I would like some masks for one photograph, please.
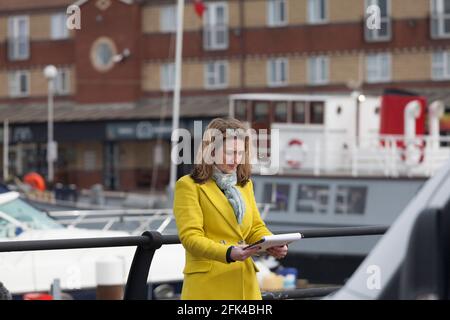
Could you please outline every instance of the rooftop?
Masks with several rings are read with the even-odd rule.
[[[54,110],[54,122],[85,121],[151,119],[168,118],[172,118],[172,98],[153,98],[145,101],[142,106],[135,106],[131,104],[107,104],[79,105],[56,102]],[[212,95],[210,96],[201,96],[181,97],[180,114],[181,117],[211,117],[228,115],[228,97],[223,95]],[[0,119],[8,119],[10,123],[41,123],[47,121],[47,103],[40,104],[25,105],[0,105]]]

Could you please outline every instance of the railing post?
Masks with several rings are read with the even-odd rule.
[[[147,244],[137,246],[137,248],[131,265],[125,289],[124,300],[146,300],[148,296],[147,283],[148,276],[151,264],[155,251],[162,246],[162,235],[156,231],[146,231],[141,235],[149,238],[149,243]]]

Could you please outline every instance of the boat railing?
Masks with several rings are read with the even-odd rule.
[[[181,244],[180,240],[177,234],[168,235],[164,235],[157,231],[146,231],[141,235],[135,236],[68,239],[42,240],[12,241],[0,242],[0,252],[15,252],[49,250],[79,249],[90,248],[136,246],[136,251],[129,272],[123,296],[124,300],[145,300],[149,298],[147,281],[152,261],[156,251],[164,245]],[[373,226],[367,227],[356,227],[332,228],[305,230],[295,230],[301,234],[303,239],[319,238],[382,235],[387,231],[387,227]],[[338,286],[329,288],[319,288],[299,289],[283,291],[267,292],[262,292],[262,296],[264,300],[283,299],[295,299],[325,296],[337,290]]]
[[[347,136],[340,132],[327,132],[309,138],[305,135],[303,144],[293,151],[280,150],[278,174],[298,174],[327,175],[372,176],[399,177],[403,176],[414,177],[431,177],[450,157],[450,136],[417,135],[411,138],[400,135],[369,135],[348,141]],[[292,161],[286,161],[286,155],[290,152],[288,159]],[[257,170],[262,167],[257,164],[255,168]],[[301,131],[297,135],[302,136]]]
[[[49,211],[48,215],[67,227],[75,227],[91,225],[100,225],[102,230],[111,230],[115,224],[132,223],[135,225],[131,230],[126,230],[133,234],[140,234],[151,227],[151,224],[161,220],[161,223],[156,231],[163,233],[173,219],[173,211],[169,208],[162,209],[120,209],[98,210],[75,210]],[[269,212],[275,205],[270,203],[260,203],[258,206],[262,219],[266,218]]]

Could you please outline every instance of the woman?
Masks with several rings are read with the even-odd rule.
[[[211,121],[205,132],[192,174],[181,177],[176,183],[173,209],[180,238],[186,252],[186,261],[181,299],[233,299],[258,300],[262,299],[256,275],[259,270],[251,258],[260,248],[244,249],[245,244],[251,244],[272,233],[268,230],[261,218],[257,208],[250,173],[250,144],[247,129],[239,120],[218,118]],[[268,249],[267,253],[277,258],[284,258],[287,253],[287,245]]]

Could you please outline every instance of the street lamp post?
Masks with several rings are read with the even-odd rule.
[[[360,141],[360,120],[361,122],[360,115],[360,109],[361,103],[365,102],[366,98],[367,97],[358,90],[356,90],[352,92],[352,96],[355,100],[356,113],[355,122],[355,147],[359,147]]]
[[[47,65],[44,70],[44,74],[48,82],[48,112],[47,135],[47,156],[48,170],[48,174],[47,178],[49,183],[53,183],[54,179],[54,169],[53,164],[57,157],[57,153],[56,144],[54,140],[53,125],[53,113],[54,105],[53,107],[54,100],[53,95],[54,97],[55,86],[54,82],[57,75],[57,68],[52,65]]]
[[[3,126],[3,181],[5,182],[8,180],[9,176],[9,120],[5,118]]]

